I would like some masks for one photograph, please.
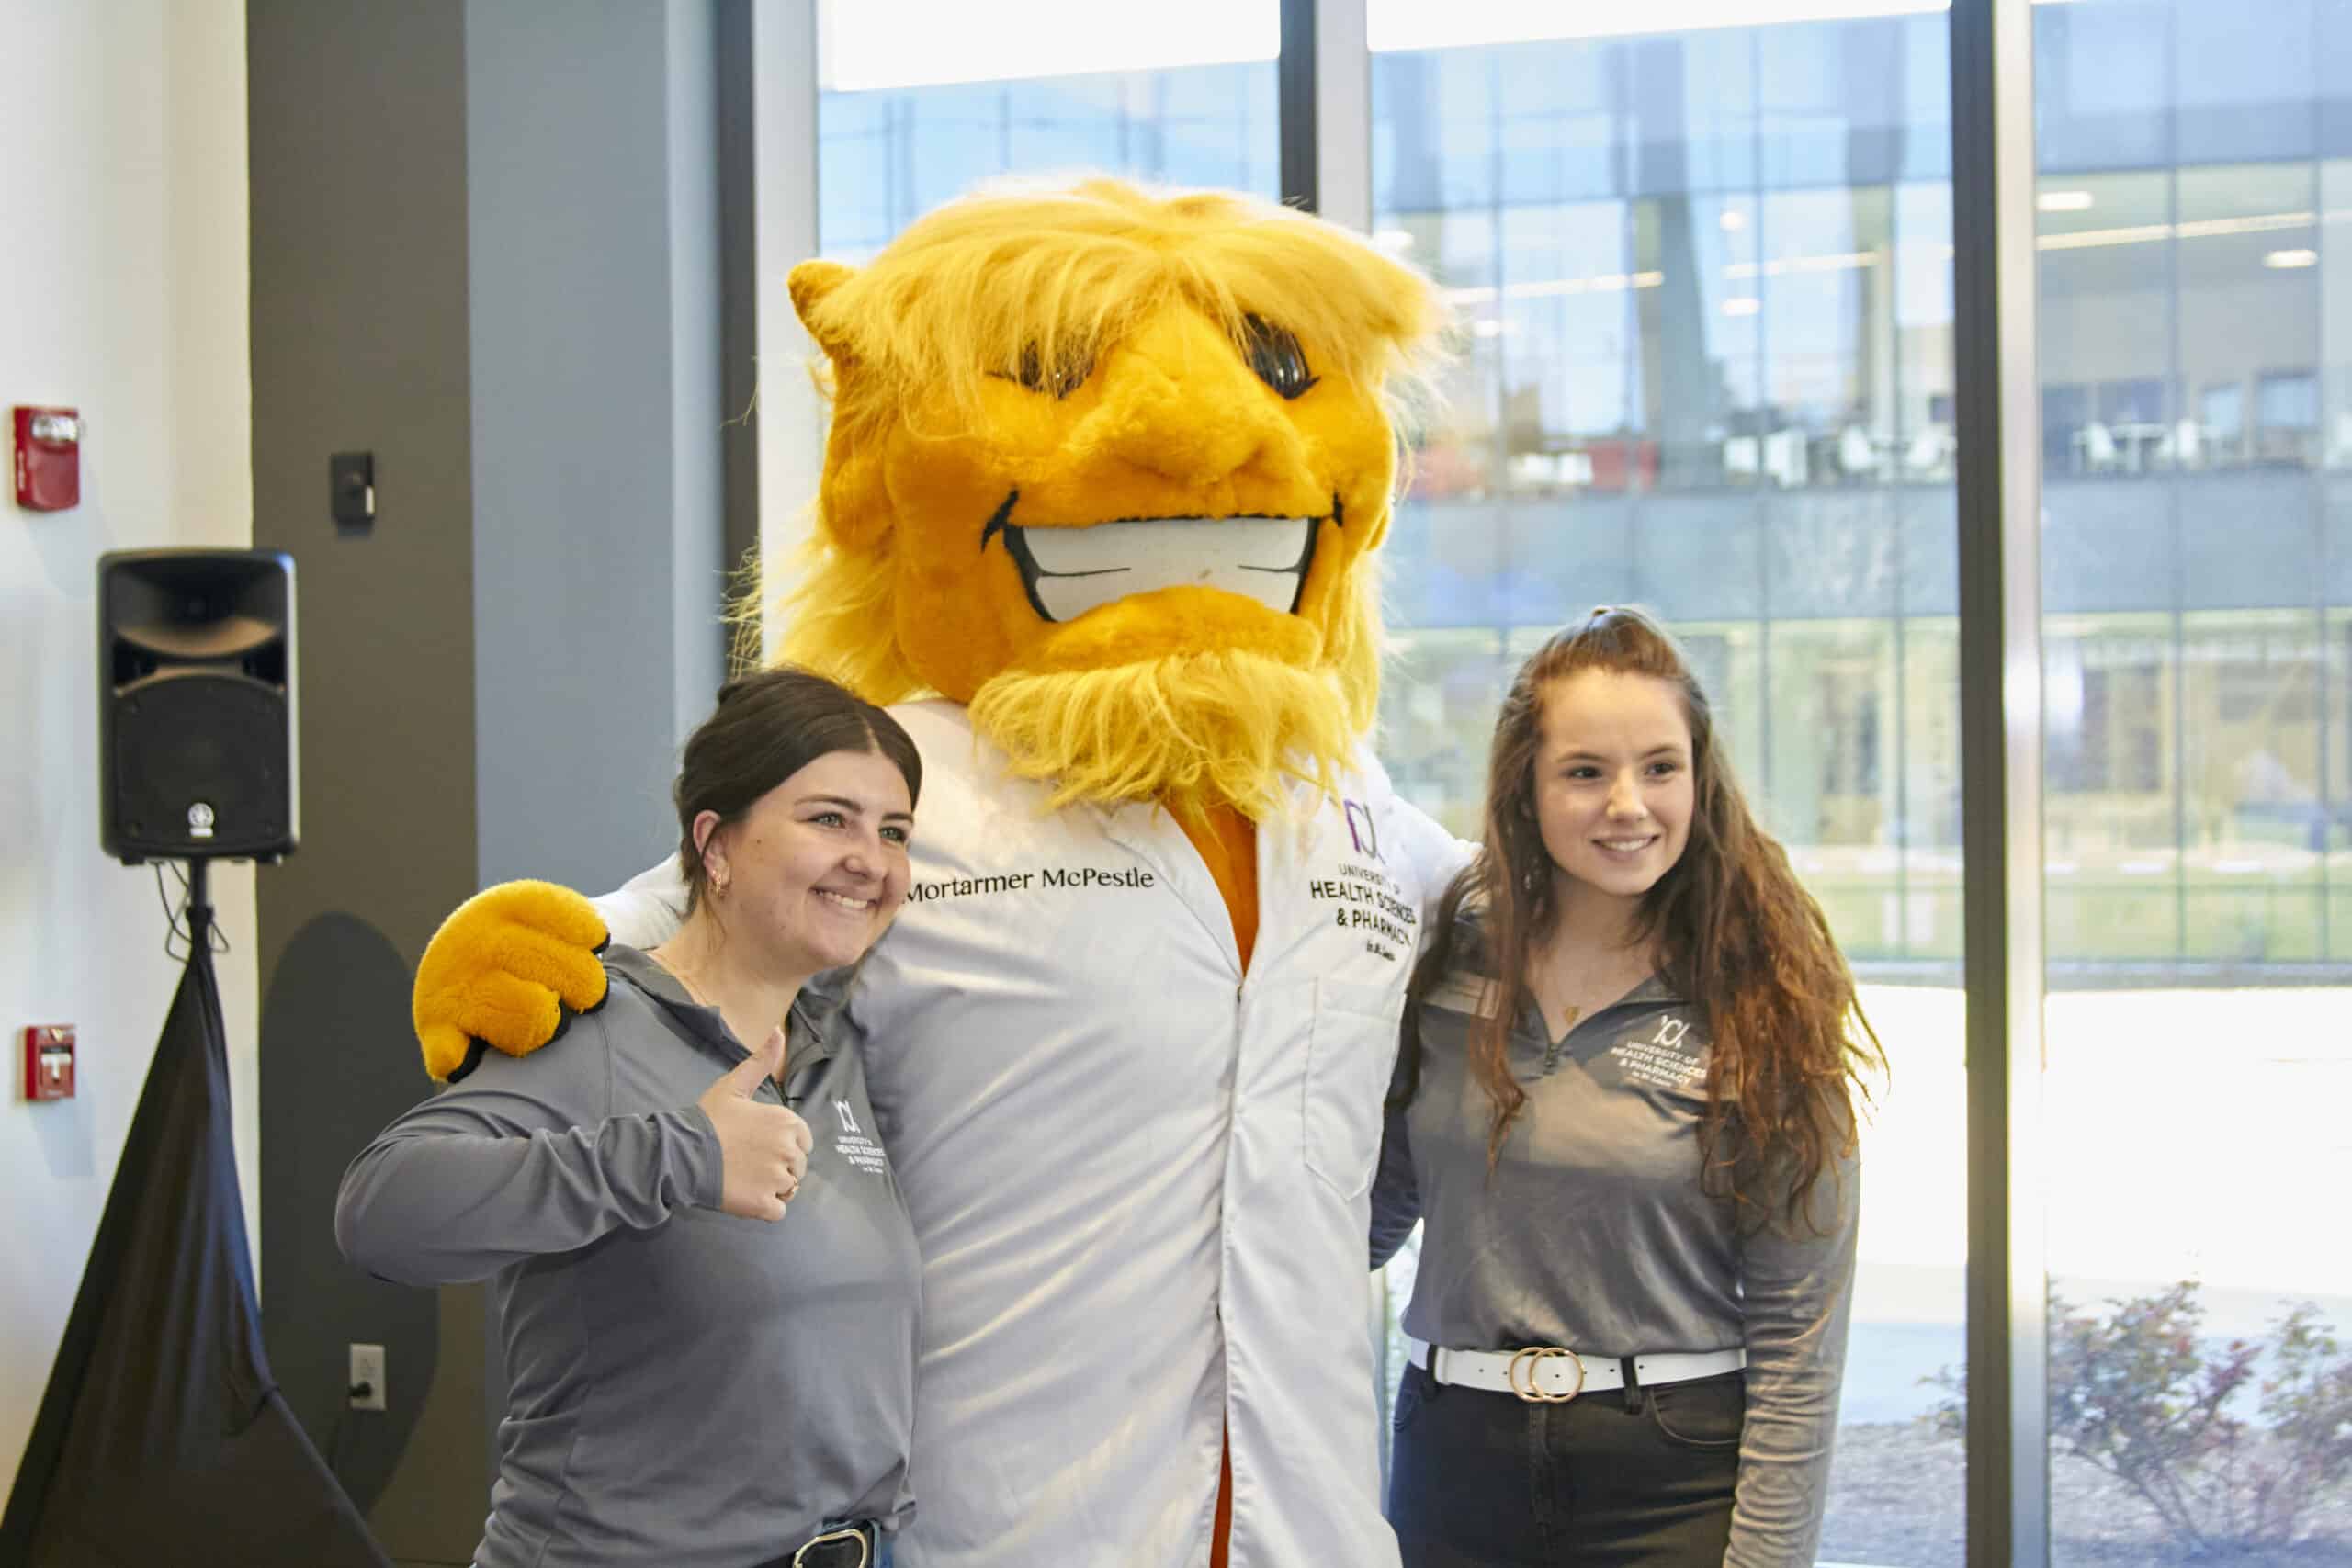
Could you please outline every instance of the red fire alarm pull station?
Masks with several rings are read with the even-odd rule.
[[[66,1100],[75,1096],[75,1030],[73,1024],[28,1026],[23,1032],[25,1099],[30,1101]]]
[[[74,409],[18,406],[13,410],[15,497],[18,506],[34,511],[58,511],[75,507],[80,501],[79,452],[83,423]]]

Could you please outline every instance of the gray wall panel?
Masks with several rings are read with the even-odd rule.
[[[293,930],[365,893],[369,918],[412,962],[443,912],[474,885],[471,488],[469,430],[462,17],[455,3],[379,7],[350,0],[254,0],[248,10],[254,541],[297,559],[304,837],[300,852],[262,880],[262,966],[265,981]],[[366,536],[339,537],[328,510],[327,457],[345,448],[376,453],[379,520]]]
[[[263,1305],[268,1353],[314,1442],[341,1464],[386,1550],[408,1561],[465,1562],[478,1539],[489,1471],[469,1344],[444,1355],[432,1296],[370,1289],[340,1263],[326,1228],[350,1136],[322,1142],[316,1130],[383,1123],[427,1089],[403,1027],[407,971],[443,914],[476,886],[470,527],[462,14],[456,3],[376,6],[347,0],[254,0],[247,8],[255,545],[288,550],[298,562],[303,845],[258,881],[263,1048],[259,1096]],[[376,454],[379,521],[366,535],[339,536],[328,511],[327,455],[352,448]],[[379,1420],[345,1414],[340,1395],[349,1342],[384,1343],[392,1410]],[[343,931],[344,948],[383,955],[343,987],[321,982],[318,951],[289,948],[299,931]],[[390,1010],[376,1030],[355,1030],[338,995]],[[479,1322],[479,1291],[449,1292]],[[350,1068],[345,1075],[288,1071],[316,1063]]]
[[[740,557],[729,548],[728,454],[721,441],[725,417],[722,329],[728,318],[722,245],[722,188],[718,29],[711,0],[684,0],[668,6],[665,64],[672,395],[671,618],[673,698],[670,710],[673,745],[680,743],[707,713],[725,668],[728,637],[712,613],[726,594],[728,570]]]
[[[403,1562],[468,1562],[488,1503],[489,1421],[502,1400],[479,1287],[407,1293],[356,1279],[334,1254],[325,1225],[339,1173],[365,1136],[426,1092],[405,1014],[413,966],[440,919],[486,881],[529,873],[602,890],[661,855],[672,836],[666,795],[679,736],[706,708],[720,669],[719,259],[714,0],[627,3],[252,0],[248,10],[255,544],[291,551],[300,571],[303,847],[261,880],[263,1282],[269,1349],[314,1440],[342,1464],[388,1551]],[[343,449],[375,453],[379,517],[369,531],[339,535],[328,514],[326,457]],[[347,1343],[386,1343],[391,1409],[383,1418],[346,1415],[336,1387]]]
[[[673,71],[674,7],[623,0],[557,7],[475,0],[468,6],[467,104],[473,141],[469,185],[478,705],[481,754],[476,783],[483,880],[537,875],[601,892],[652,863],[673,837],[666,800],[683,724],[700,718],[717,680],[715,611],[719,591],[715,130],[707,6],[700,9],[700,47],[677,62],[699,85],[680,93]],[[701,161],[690,176],[673,168],[673,101],[698,129],[684,151]]]

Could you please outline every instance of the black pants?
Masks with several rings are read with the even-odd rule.
[[[1404,1568],[1720,1568],[1729,1535],[1745,1404],[1745,1375],[1737,1371],[1634,1392],[1589,1393],[1563,1404],[1530,1404],[1506,1393],[1440,1384],[1419,1367],[1408,1366],[1396,1403],[1388,1516],[1401,1544]]]

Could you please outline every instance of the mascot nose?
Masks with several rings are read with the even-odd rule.
[[[1299,442],[1288,421],[1271,406],[1271,397],[1224,336],[1204,321],[1179,330],[1152,334],[1117,353],[1109,367],[1112,393],[1086,421],[1101,447],[1124,462],[1195,490],[1214,486],[1253,464],[1279,468],[1297,460]]]

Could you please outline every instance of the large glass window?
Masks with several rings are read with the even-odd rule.
[[[1207,0],[1180,7],[1129,7],[1033,0],[1016,6],[824,4],[820,6],[819,195],[820,243],[826,255],[854,263],[870,256],[915,218],[993,176],[1101,171],[1157,182],[1235,188],[1276,197],[1278,155],[1274,61],[1279,43],[1279,12],[1272,0]]]
[[[2314,1240],[2300,1192],[2340,1186],[2342,1094],[2352,1086],[2352,942],[2343,895],[2352,838],[2346,774],[2346,545],[2328,473],[2352,448],[2343,176],[2326,144],[2337,133],[2346,19],[2301,0],[2230,6],[2092,0],[2036,12],[2045,607],[2048,1230],[2052,1562],[2324,1561],[2352,1551],[2343,1500],[2352,1361],[2312,1334],[2352,1330],[2352,1250]]]
[[[1598,603],[1640,603],[1668,619],[1692,653],[1744,784],[1824,907],[1857,969],[1894,1069],[1863,1146],[1870,1201],[1825,1559],[1899,1567],[1956,1561],[1962,1485],[1959,1450],[1929,1428],[1934,1375],[1962,1359],[1964,1248],[1952,311],[1948,46],[1941,16],[1774,24],[1770,5],[1743,8],[1738,27],[1623,36],[1519,37],[1471,6],[1457,34],[1430,7],[1373,7],[1373,172],[1377,236],[1438,276],[1464,322],[1442,422],[1426,436],[1394,536],[1390,620],[1405,649],[1385,687],[1383,752],[1401,786],[1462,833],[1476,830],[1487,744],[1501,688],[1519,661],[1570,615]],[[1391,1269],[1392,1324],[1409,1292],[1410,1258]],[[1562,7],[1554,33],[1577,33],[1586,8]]]
[[[1382,751],[1398,785],[1459,832],[1474,832],[1491,718],[1514,664],[1565,617],[1596,603],[1638,602],[1668,618],[1697,660],[1743,782],[1833,920],[1894,1064],[1864,1139],[1869,1208],[1824,1562],[1918,1568],[1962,1562],[1964,1114],[1951,61],[1942,0],[1662,0],[1605,18],[1590,6],[1370,0],[1374,240],[1435,276],[1462,328],[1393,533]],[[2082,0],[2033,6],[2044,681],[2047,1175],[2052,1534],[2059,1563],[2330,1561],[2351,1556],[2352,1250],[2335,1243],[2325,1195],[2342,1185],[2352,995],[2352,10],[2336,0]],[[1212,0],[1162,11],[1025,0],[1017,27],[1001,7],[822,6],[819,170],[822,249],[853,262],[980,177],[1087,167],[1279,195],[1272,0]],[[1390,1324],[1410,1286],[1410,1253],[1390,1270]]]

